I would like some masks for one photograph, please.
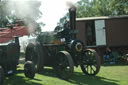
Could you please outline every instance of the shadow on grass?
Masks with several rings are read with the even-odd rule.
[[[118,80],[108,79],[104,77],[96,76],[90,76],[83,74],[85,73],[79,72],[74,72],[72,76],[69,80],[63,80],[77,85],[118,85],[117,82],[120,82]],[[40,73],[39,74],[47,76],[56,77],[57,77],[56,74],[55,70],[53,69],[45,69]]]
[[[117,84],[116,83],[116,82],[120,82],[119,81],[111,79],[108,79],[104,77],[96,76],[89,76],[79,72],[74,72],[71,79],[70,79],[67,81],[78,85],[119,85]]]
[[[6,78],[5,82],[4,80],[4,85],[44,85],[39,83],[33,82],[33,80],[36,81],[41,81],[43,80],[35,79],[36,78],[32,79],[27,78],[24,76],[20,76],[15,74],[7,77]],[[21,72],[17,72],[20,73],[24,71],[19,71]]]
[[[53,68],[44,68],[42,72],[38,73],[39,74],[47,76],[56,77],[57,77],[56,72]]]

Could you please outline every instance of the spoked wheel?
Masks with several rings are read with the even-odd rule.
[[[4,75],[4,71],[2,67],[0,65],[0,85],[3,85],[5,77]]]
[[[95,75],[99,72],[100,68],[100,58],[96,52],[96,51],[92,49],[89,49],[85,50],[82,56],[83,56],[83,59],[81,65],[80,65],[83,72],[88,75]]]
[[[57,55],[57,60],[56,64],[57,62],[56,67],[57,75],[61,78],[66,80],[66,79],[70,78],[73,72],[74,68],[73,60],[72,59],[71,55],[66,51],[60,51]]]
[[[26,77],[33,79],[35,75],[35,69],[34,65],[31,61],[27,61],[26,63],[25,61],[24,68],[24,73]]]
[[[42,49],[38,48],[40,46],[36,45],[35,45],[31,43],[27,46],[26,50],[25,59],[25,61],[32,61],[35,67],[36,72],[40,72],[42,67],[42,58],[39,53],[41,53],[40,50]]]

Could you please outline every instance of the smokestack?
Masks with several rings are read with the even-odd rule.
[[[16,42],[19,46],[19,37],[17,36],[15,36],[15,44]]]
[[[71,37],[73,40],[76,39],[76,34],[74,33],[76,28],[76,8],[73,4],[69,9],[70,19],[70,27],[71,33]]]
[[[70,29],[72,30],[76,29],[76,8],[73,4],[69,9],[70,19]]]

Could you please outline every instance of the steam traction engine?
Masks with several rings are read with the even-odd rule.
[[[67,79],[72,75],[74,68],[74,66],[78,67],[80,64],[81,69],[85,74],[90,75],[95,75],[99,72],[100,68],[100,58],[97,54],[95,50],[91,49],[88,49],[84,48],[84,45],[82,41],[76,39],[75,23],[76,23],[75,19],[76,9],[75,7],[71,7],[69,10],[70,14],[70,27],[69,27],[65,25],[62,30],[58,31],[50,32],[43,32],[40,34],[38,36],[35,43],[29,43],[26,49],[26,61],[31,60],[34,64],[36,68],[36,72],[37,72],[41,71],[44,66],[48,66],[53,67],[56,71],[58,76],[63,79]]]
[[[11,29],[9,29],[10,27],[7,29],[5,29],[1,30],[0,28],[0,85],[4,85],[3,84],[5,77],[6,76],[9,74],[15,73],[17,68],[17,66],[19,63],[20,51],[19,38],[17,37],[14,38],[14,36],[18,36],[19,34],[19,36],[23,34],[24,35],[22,32],[27,31],[24,29],[27,29],[23,26],[11,26]],[[34,66],[32,62],[31,61],[27,61],[26,63],[25,61],[24,70],[25,76],[30,78],[34,78],[35,72]]]

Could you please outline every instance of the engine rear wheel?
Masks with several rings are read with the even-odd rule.
[[[35,75],[35,69],[34,65],[31,61],[27,61],[26,63],[25,61],[24,68],[24,73],[26,77],[33,79]]]
[[[3,85],[5,77],[4,75],[4,71],[2,67],[0,65],[0,85]]]
[[[57,55],[57,60],[56,64],[57,62],[56,67],[57,75],[61,78],[66,80],[66,79],[70,78],[74,70],[74,66],[72,58],[70,54],[66,51],[60,51]]]
[[[43,69],[44,67],[44,55],[45,57],[44,49],[45,51],[44,47],[41,46],[39,42],[36,42],[36,46],[37,56],[39,57],[40,61],[39,63],[38,61],[39,67],[39,71]]]
[[[95,75],[99,72],[100,68],[100,58],[96,52],[96,51],[92,49],[88,49],[83,52],[83,57],[82,62],[80,66],[81,66],[81,70],[84,71],[82,72],[88,75]]]
[[[36,44],[37,45],[35,45],[31,43],[27,46],[25,56],[25,61],[32,61],[35,67],[36,71],[36,72],[40,72],[42,68],[42,57],[40,55],[41,51],[41,47]],[[40,47],[40,48],[39,49],[39,47]]]

